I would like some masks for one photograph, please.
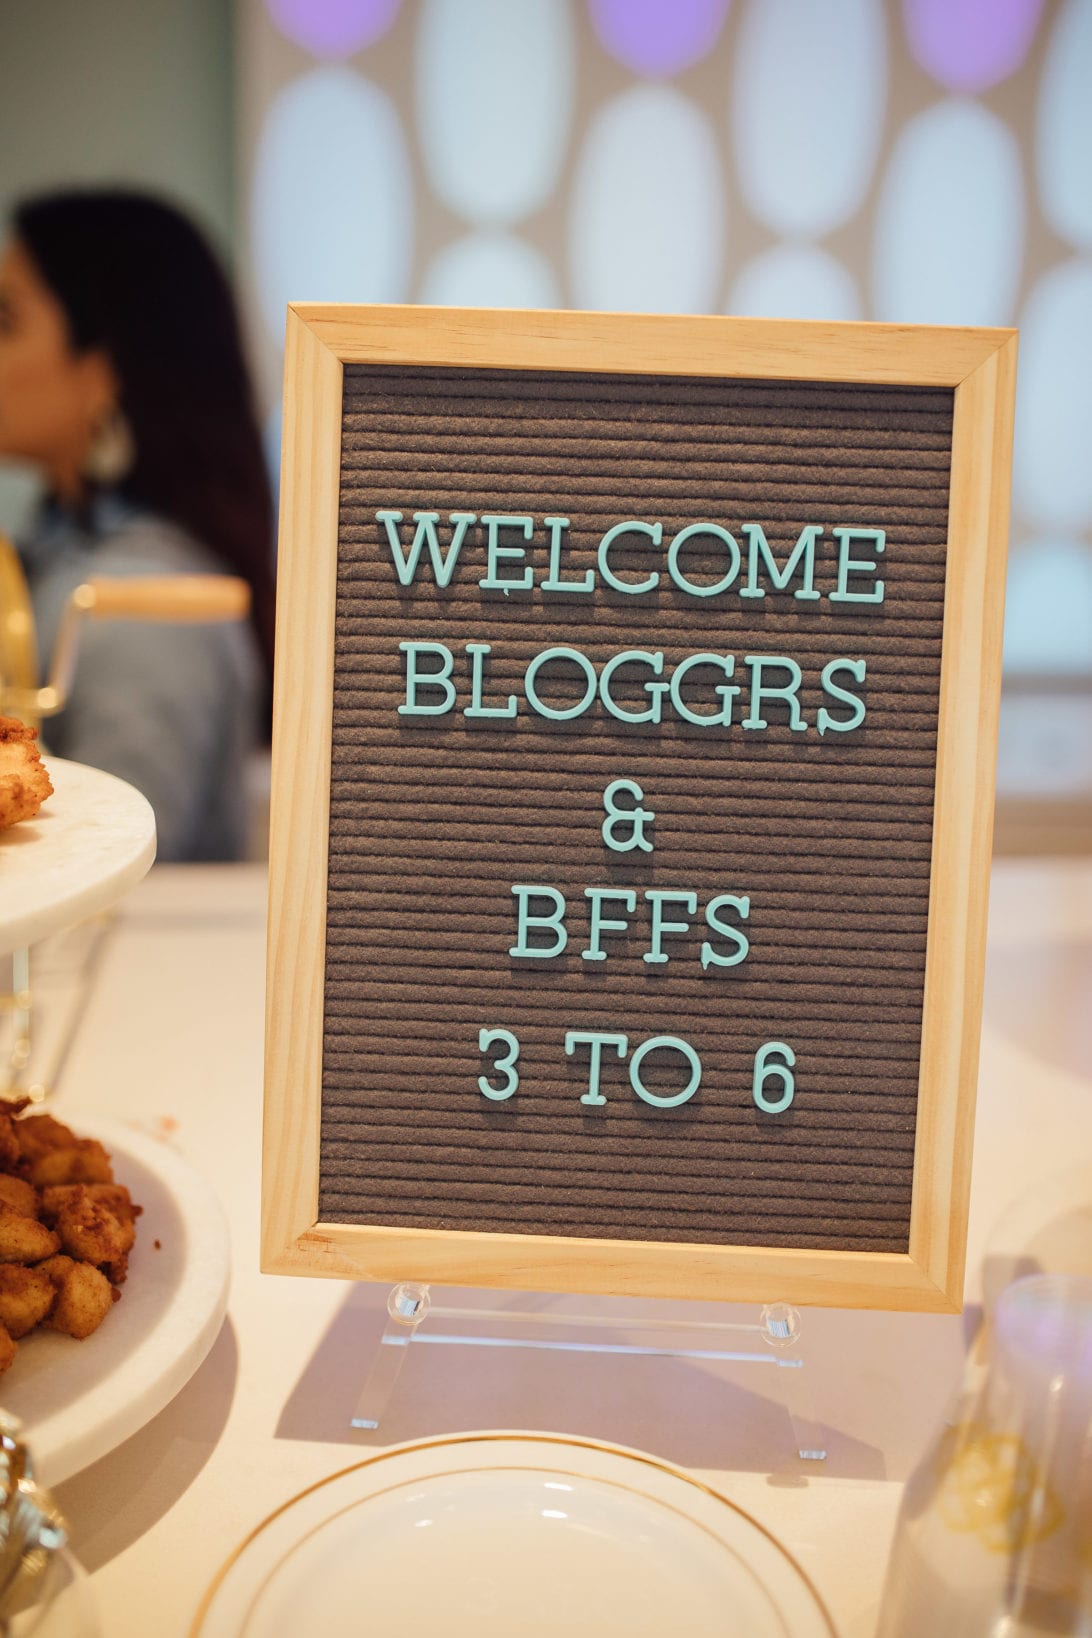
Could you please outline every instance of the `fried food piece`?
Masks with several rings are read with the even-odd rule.
[[[131,1217],[115,1215],[102,1200],[97,1200],[86,1189],[78,1189],[61,1205],[56,1218],[56,1232],[64,1251],[77,1258],[104,1268],[120,1284],[126,1270],[127,1256],[135,1241],[135,1228]]]
[[[63,1284],[68,1273],[76,1264],[74,1259],[62,1253],[57,1253],[37,1265],[38,1271],[46,1275],[56,1290]]]
[[[82,1340],[94,1332],[110,1310],[115,1294],[109,1280],[100,1270],[87,1263],[73,1263],[61,1280],[52,1312],[45,1321],[47,1326],[77,1339]]]
[[[39,1195],[30,1183],[16,1176],[0,1174],[0,1204],[9,1207],[20,1215],[37,1218],[39,1211]]]
[[[6,1114],[0,1113],[0,1168],[6,1171],[13,1170],[19,1163],[21,1156],[21,1149],[14,1121]]]
[[[26,1115],[14,1124],[20,1153],[25,1160],[32,1162],[53,1149],[71,1147],[78,1141],[74,1132],[68,1127],[49,1114]]]
[[[142,1213],[143,1208],[132,1201],[128,1188],[122,1183],[75,1183],[46,1186],[41,1195],[41,1215],[46,1222],[52,1223],[64,1204],[79,1197],[99,1202],[120,1219],[132,1222]],[[4,1179],[0,1176],[0,1201],[4,1198]]]
[[[60,1248],[59,1236],[34,1218],[22,1215],[6,1206],[0,1206],[0,1263],[37,1263],[57,1252]]]
[[[11,1337],[17,1339],[25,1335],[44,1319],[54,1305],[56,1290],[49,1276],[37,1269],[8,1264],[0,1266],[0,1323]]]
[[[126,1253],[105,1267],[104,1271],[108,1274],[112,1284],[115,1288],[114,1293],[115,1301],[121,1297],[120,1286],[124,1284],[127,1278],[129,1257]]]
[[[115,1183],[109,1153],[98,1140],[81,1138],[50,1114],[23,1114],[28,1100],[0,1100],[0,1373],[14,1359],[16,1340],[42,1324],[81,1341],[96,1330],[120,1294],[135,1236],[135,1221],[142,1211],[123,1184]]]
[[[113,1173],[109,1153],[97,1139],[75,1139],[71,1146],[52,1148],[31,1161],[29,1167],[30,1180],[35,1186],[43,1189],[52,1185],[82,1183],[113,1183]]]
[[[43,801],[53,793],[53,787],[37,747],[37,730],[29,728],[16,718],[0,717],[0,830],[36,815]]]

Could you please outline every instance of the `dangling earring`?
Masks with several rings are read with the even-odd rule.
[[[131,469],[135,458],[135,447],[128,421],[116,403],[103,416],[94,429],[84,462],[84,475],[94,483],[106,487],[119,483]]]

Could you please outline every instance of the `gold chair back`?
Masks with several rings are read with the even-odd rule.
[[[121,578],[93,577],[75,589],[64,611],[50,665],[49,680],[39,686],[38,647],[32,607],[24,572],[13,545],[0,534],[0,715],[16,716],[31,726],[63,709],[74,679],[80,628],[85,618],[201,623],[242,620],[250,608],[250,588],[244,579],[227,575],[138,576]]]

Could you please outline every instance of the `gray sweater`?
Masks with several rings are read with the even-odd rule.
[[[157,857],[164,862],[230,860],[241,856],[246,836],[245,763],[254,743],[261,663],[250,623],[198,625],[87,619],[82,625],[76,675],[65,711],[42,725],[44,747],[58,756],[107,770],[143,791],[156,813]],[[223,566],[177,527],[108,495],[97,499],[87,520],[78,520],[57,508],[45,509],[31,538],[20,543],[37,626],[40,663],[47,672],[63,609],[72,590],[87,578],[222,572]]]

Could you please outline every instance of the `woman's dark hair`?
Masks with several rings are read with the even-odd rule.
[[[16,206],[13,223],[19,239],[66,314],[72,344],[78,351],[100,347],[109,355],[120,382],[120,403],[135,444],[135,460],[118,489],[134,502],[178,524],[252,586],[252,618],[266,662],[271,667],[273,639],[273,513],[272,498],[232,292],[219,263],[199,231],[177,209],[144,194],[119,189],[59,192],[29,199]]]

